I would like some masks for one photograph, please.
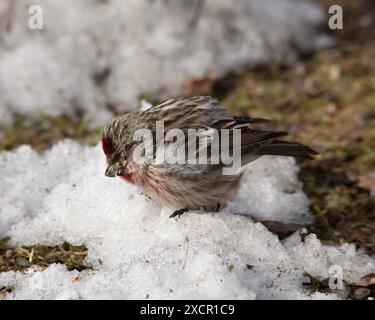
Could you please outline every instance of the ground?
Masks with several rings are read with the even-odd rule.
[[[307,227],[326,244],[354,243],[368,254],[375,254],[375,75],[375,44],[374,11],[375,7],[371,1],[338,1],[320,0],[325,7],[333,3],[342,5],[344,10],[344,29],[333,32],[337,42],[333,48],[324,49],[302,58],[300,62],[291,67],[277,65],[257,67],[239,74],[230,75],[218,81],[210,79],[192,79],[191,93],[216,95],[234,114],[265,117],[275,120],[277,127],[290,132],[291,138],[310,146],[320,152],[315,161],[301,161],[300,179],[304,182],[305,191],[311,200],[311,210],[315,217],[315,223]],[[85,144],[96,145],[100,135],[100,129],[92,130],[86,121],[64,117],[51,118],[41,115],[37,121],[31,121],[19,116],[13,126],[0,128],[0,150],[11,150],[24,143],[30,144],[41,153],[62,138],[72,138]],[[54,262],[64,263],[71,269],[87,269],[83,262],[87,251],[83,246],[72,247],[67,243],[57,247],[38,246],[32,247],[12,248],[7,245],[7,238],[0,241],[0,271],[25,269],[33,263],[42,267]],[[0,288],[4,292],[10,288]]]

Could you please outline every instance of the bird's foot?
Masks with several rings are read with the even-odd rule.
[[[177,210],[172,213],[169,217],[169,218],[173,218],[175,217],[179,218],[182,214],[190,210],[187,208],[183,208],[178,210]]]

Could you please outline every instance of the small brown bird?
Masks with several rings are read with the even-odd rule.
[[[234,195],[242,173],[223,174],[223,169],[230,167],[222,156],[224,151],[229,152],[235,158],[235,154],[239,155],[241,167],[263,155],[280,155],[311,159],[316,152],[310,148],[298,143],[284,141],[277,139],[287,134],[284,132],[259,130],[270,121],[261,118],[241,117],[232,116],[215,98],[204,96],[200,96],[187,99],[171,99],[143,111],[133,111],[115,118],[107,124],[103,130],[102,141],[103,150],[107,158],[106,176],[112,177],[119,176],[127,181],[140,187],[143,193],[161,204],[178,210],[170,217],[179,215],[188,210],[196,210],[217,211],[225,205]],[[158,148],[161,139],[157,137],[157,121],[164,123],[164,133],[176,128],[184,134],[184,139],[176,146],[182,146],[182,161],[162,162],[155,161],[155,152]],[[152,140],[151,145],[152,159],[141,163],[135,160],[135,153],[140,142],[134,140],[135,133],[141,129],[150,132]],[[197,151],[192,153],[194,159],[198,159],[196,164],[187,161],[192,158],[187,149],[194,146]],[[207,162],[202,163],[198,158],[199,153],[204,151],[208,155]],[[167,147],[176,144],[176,139],[165,143],[166,133],[160,136]],[[198,134],[192,141],[188,139],[191,129],[197,130]],[[220,132],[227,130],[228,146],[223,143],[224,139]],[[212,140],[206,138],[215,130],[220,133]],[[201,140],[202,136],[205,143],[202,149]],[[212,155],[216,153],[220,154],[216,158]],[[240,132],[239,138],[235,132]]]

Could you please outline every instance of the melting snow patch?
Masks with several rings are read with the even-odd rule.
[[[137,188],[117,179],[109,179],[104,176],[105,160],[99,147],[83,147],[71,141],[61,142],[43,155],[37,155],[29,146],[23,146],[12,152],[1,152],[0,157],[0,236],[10,236],[13,245],[56,244],[67,241],[73,244],[85,244],[88,248],[87,262],[93,266],[93,271],[68,271],[63,265],[51,265],[42,272],[31,268],[25,272],[8,272],[0,274],[0,286],[15,285],[15,289],[5,297],[11,299],[130,299],[134,298],[167,299],[228,299],[338,299],[342,294],[312,294],[302,287],[304,271],[318,277],[328,277],[331,264],[342,267],[344,280],[353,281],[375,270],[375,260],[358,252],[350,244],[339,247],[323,246],[314,234],[308,235],[303,240],[297,232],[282,242],[260,223],[254,223],[249,217],[231,214],[240,208],[256,215],[260,219],[307,222],[311,219],[307,213],[308,202],[297,179],[297,168],[292,158],[263,157],[248,165],[236,199],[228,208],[219,213],[205,213],[187,212],[179,220],[167,218],[172,213],[167,209],[161,209],[152,201],[143,196]]]
[[[26,26],[29,19],[28,8],[36,2],[29,0],[2,1],[0,5],[0,16],[8,14],[7,25],[0,26],[0,122],[10,122],[13,112],[32,116],[38,111],[53,116],[60,114],[74,115],[77,110],[83,112],[94,121],[94,125],[104,124],[112,115],[104,106],[110,105],[121,111],[137,108],[141,95],[150,94],[166,97],[181,94],[189,80],[220,77],[226,72],[250,65],[275,61],[290,63],[294,62],[298,53],[312,50],[327,45],[327,38],[319,33],[318,28],[324,16],[321,10],[310,1],[270,0],[237,0],[235,6],[227,0],[206,0],[201,13],[196,1],[174,1],[124,0],[100,1],[74,0],[59,1],[39,0],[38,4],[43,10],[43,30],[31,30]]]

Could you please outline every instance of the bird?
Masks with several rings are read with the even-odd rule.
[[[180,98],[170,99],[144,110],[135,110],[116,117],[109,121],[102,130],[101,144],[108,164],[105,173],[107,177],[120,177],[129,183],[137,185],[145,195],[163,206],[175,209],[171,217],[177,217],[190,210],[203,210],[209,212],[216,212],[222,209],[234,197],[242,175],[242,169],[228,175],[222,172],[230,167],[220,155],[225,151],[231,153],[234,159],[235,152],[240,159],[240,168],[264,155],[292,156],[298,158],[313,159],[317,152],[301,143],[279,140],[288,133],[281,131],[263,130],[271,121],[267,119],[242,116],[233,116],[216,98],[208,96],[198,96],[190,98]],[[166,145],[166,149],[176,143],[175,139],[166,143],[166,132],[177,129],[184,134],[184,138],[177,144],[186,152],[181,154],[184,161],[155,161],[155,153],[161,140]],[[150,141],[148,146],[153,156],[146,161],[141,162],[135,160],[135,152],[140,145],[140,141],[134,139],[135,135],[139,130],[150,133]],[[221,135],[216,136],[216,140],[207,138],[215,130],[219,132],[227,130],[228,139],[227,144],[221,144],[224,139]],[[199,152],[208,154],[205,162],[187,162],[192,158],[199,159]],[[157,122],[163,123],[163,134],[157,138]],[[191,142],[188,138],[191,129],[198,133]],[[195,146],[195,151],[188,155],[187,148]],[[211,151],[220,154],[214,160]],[[144,150],[141,155],[146,155]]]

